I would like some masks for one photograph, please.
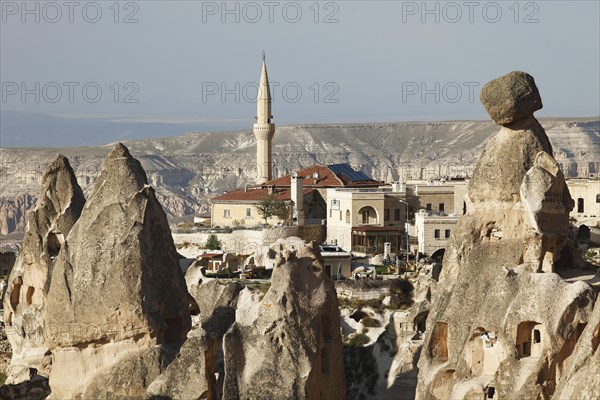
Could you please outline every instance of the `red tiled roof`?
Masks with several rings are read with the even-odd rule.
[[[213,258],[219,256],[223,256],[223,253],[204,253],[199,257],[202,258],[207,258],[205,259]]]
[[[269,188],[250,188],[246,191],[245,189],[238,189],[234,190],[212,199],[212,201],[234,201],[257,202],[262,201],[269,193]],[[289,201],[291,196],[291,189],[287,188],[275,188],[273,194],[276,199],[282,201]],[[315,189],[305,188],[303,192],[304,197]]]
[[[375,180],[363,181],[352,181],[347,177],[343,175],[336,175],[328,166],[314,165],[313,166],[297,171],[297,175],[304,178],[303,183],[303,191],[304,195],[310,193],[314,188],[341,187],[372,187],[381,185],[383,183]],[[268,194],[268,186],[273,186],[276,199],[283,201],[289,201],[291,192],[289,188],[291,184],[291,175],[288,175],[263,183],[260,188],[237,189],[216,197],[211,200],[216,201],[236,201],[257,202],[263,200]],[[318,178],[314,178],[315,174],[318,174]]]

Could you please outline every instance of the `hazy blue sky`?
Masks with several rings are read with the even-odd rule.
[[[532,73],[539,87],[545,107],[537,116],[588,116],[600,114],[600,10],[598,1],[403,2],[399,1],[273,2],[131,1],[66,2],[0,1],[2,13],[0,45],[2,95],[1,112],[16,111],[82,118],[101,117],[114,121],[143,122],[149,121],[180,122],[200,128],[238,129],[250,127],[256,110],[252,100],[260,74],[261,52],[266,51],[270,81],[275,82],[273,112],[276,124],[323,122],[392,121],[427,119],[487,119],[478,98],[481,87],[489,80],[516,69]],[[2,135],[11,135],[4,125]]]

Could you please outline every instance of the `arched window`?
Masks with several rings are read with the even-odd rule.
[[[373,207],[369,206],[363,206],[358,212],[358,222],[364,224],[377,224],[379,219],[378,220],[378,215],[376,210]]]
[[[350,210],[346,210],[346,214],[345,218],[346,220],[345,222],[349,224],[350,222],[351,224],[351,215]]]

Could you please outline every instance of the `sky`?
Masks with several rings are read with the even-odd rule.
[[[298,124],[480,119],[488,118],[479,100],[479,91],[486,82],[516,69],[533,74],[545,105],[535,116],[541,117],[600,116],[600,1],[295,1],[11,1],[1,0],[0,51],[0,146],[46,145],[50,142],[84,145],[109,141],[115,138],[181,134],[188,130],[227,130],[250,129],[256,110],[254,102],[264,50],[272,88],[274,122],[279,125]],[[89,128],[95,134],[81,135],[74,143],[68,132]]]

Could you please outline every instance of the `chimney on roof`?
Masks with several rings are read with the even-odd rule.
[[[273,195],[275,191],[273,185],[269,185],[268,187],[267,185],[268,193],[269,195]]]
[[[297,222],[298,226],[304,226],[304,216],[303,193],[303,177],[293,176],[291,178],[291,198],[293,210],[292,211],[292,216]]]
[[[248,192],[248,184],[245,184],[244,187],[244,192]]]

